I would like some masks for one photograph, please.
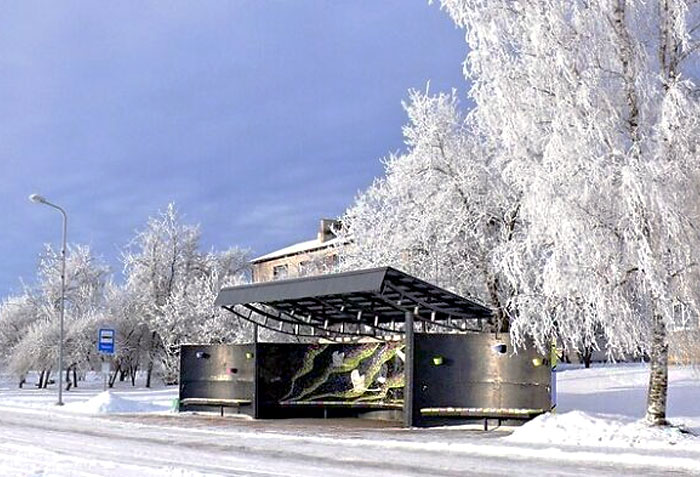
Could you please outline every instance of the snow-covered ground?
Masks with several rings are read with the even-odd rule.
[[[563,415],[570,411],[581,411],[591,415],[604,414],[620,416],[621,420],[612,418],[607,420],[623,423],[638,419],[644,415],[646,402],[646,390],[649,374],[647,365],[636,363],[632,364],[599,365],[586,370],[579,367],[564,368],[557,373],[558,396],[557,419],[547,421],[552,424],[559,420],[570,422]],[[689,367],[671,367],[669,379],[668,416],[672,423],[686,428],[700,435],[700,369]],[[567,436],[560,435],[557,439],[578,443],[576,433]],[[526,427],[535,428],[537,424],[531,423]],[[600,432],[607,436],[605,431]]]
[[[558,372],[558,413],[542,416],[512,432],[501,430],[485,433],[466,428],[402,429],[391,424],[356,420],[307,420],[255,421],[226,417],[172,413],[177,388],[133,389],[121,382],[113,392],[103,393],[99,379],[63,394],[67,406],[55,407],[55,389],[38,390],[29,386],[20,391],[10,379],[0,379],[0,475],[20,476],[39,475],[134,475],[296,475],[329,477],[339,475],[520,475],[534,473],[541,475],[633,475],[700,474],[700,438],[676,429],[651,429],[638,422],[644,410],[647,369],[645,365],[630,364],[579,369],[571,368]],[[673,422],[700,435],[700,377],[693,369],[673,367],[670,374],[669,415]]]

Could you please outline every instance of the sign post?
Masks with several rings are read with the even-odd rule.
[[[109,361],[103,361],[101,364],[101,371],[103,375],[103,391],[107,391],[107,382],[111,367]]]
[[[97,349],[99,353],[103,355],[102,369],[101,369],[104,379],[104,384],[103,389],[107,391],[107,381],[110,370],[110,362],[105,360],[105,357],[113,355],[115,351],[115,330],[110,328],[100,328],[98,332],[98,336]]]

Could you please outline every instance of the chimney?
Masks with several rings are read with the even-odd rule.
[[[336,238],[336,236],[331,229],[340,227],[340,221],[333,219],[321,219],[319,228],[318,237],[319,242],[323,243],[329,240]]]

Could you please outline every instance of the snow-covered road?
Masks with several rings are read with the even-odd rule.
[[[561,373],[560,415],[533,421],[512,435],[499,431],[487,433],[457,428],[406,430],[384,422],[355,420],[298,420],[252,421],[239,418],[169,413],[165,411],[174,395],[174,389],[145,390],[125,388],[113,394],[99,394],[100,389],[86,387],[66,393],[69,404],[63,408],[53,407],[54,393],[32,389],[16,390],[8,385],[0,386],[0,476],[161,476],[243,475],[250,476],[355,476],[566,475],[700,475],[700,440],[674,433],[651,434],[634,420],[643,401],[644,368],[635,365],[587,370],[571,370]],[[693,429],[700,429],[700,409],[696,403],[700,385],[689,370],[675,369],[672,374],[671,410]],[[136,410],[128,414],[100,414],[97,405],[120,411]],[[595,416],[594,412],[616,412],[618,417]]]
[[[301,421],[254,423],[232,419],[219,420],[196,416],[157,416],[141,419],[120,416],[100,417],[76,416],[37,410],[0,409],[0,454],[3,458],[0,467],[1,475],[118,475],[122,476],[167,475],[332,476],[366,475],[387,476],[455,476],[470,473],[481,475],[582,475],[586,473],[598,475],[663,475],[669,470],[684,471],[700,470],[687,454],[662,458],[657,454],[635,450],[621,453],[600,452],[593,449],[554,449],[548,446],[504,444],[497,433],[484,433],[461,430],[404,430],[396,428],[377,429],[374,423],[364,428],[353,423],[344,434],[345,423],[338,421],[316,423]]]

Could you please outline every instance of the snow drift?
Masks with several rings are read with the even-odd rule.
[[[623,416],[587,413],[582,411],[573,411],[561,414],[544,414],[516,429],[513,434],[504,438],[507,441],[517,443],[540,443],[564,445],[600,447],[653,448],[668,448],[669,446],[690,447],[700,450],[700,438],[675,427],[650,427],[642,421]]]
[[[65,406],[65,409],[70,411],[88,414],[102,414],[133,413],[157,412],[168,411],[167,407],[150,403],[139,402],[123,398],[109,391],[105,391],[86,401],[70,403]]]

